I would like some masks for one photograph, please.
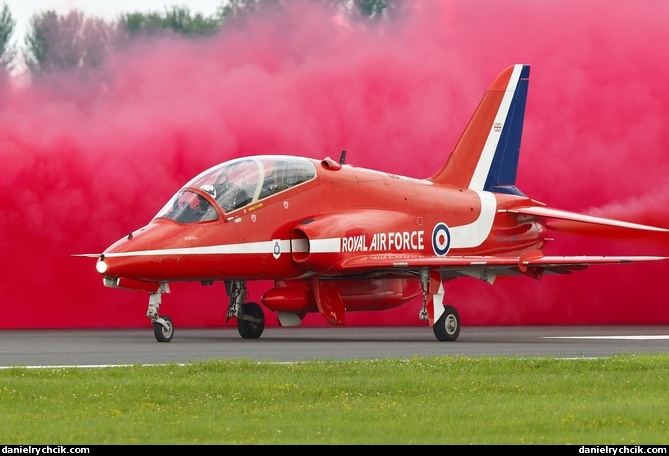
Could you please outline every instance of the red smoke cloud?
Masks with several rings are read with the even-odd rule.
[[[284,13],[252,17],[241,26],[226,27],[216,38],[193,41],[166,39],[138,45],[112,56],[91,85],[62,77],[57,89],[38,82],[26,87],[4,84],[0,109],[1,212],[0,328],[117,327],[148,326],[146,293],[106,289],[90,258],[71,257],[72,253],[99,253],[112,242],[148,222],[179,187],[197,173],[217,163],[242,155],[281,153],[321,158],[348,150],[347,163],[420,178],[433,174],[444,162],[488,85],[501,70],[517,62],[532,66],[518,183],[523,193],[555,207],[669,228],[669,162],[667,158],[669,99],[669,31],[669,2],[548,0],[542,1],[411,1],[411,7],[388,22],[356,21],[343,17],[319,2],[290,2]],[[669,315],[663,284],[669,266],[665,263],[595,267],[573,275],[507,279],[493,286],[468,278],[446,284],[446,300],[459,308],[464,324],[668,323]],[[161,309],[179,327],[224,325],[227,300],[223,285],[174,284]],[[546,254],[669,254],[666,240],[597,240],[555,232]],[[347,315],[348,324],[418,324],[419,301],[392,311]],[[268,284],[251,285],[251,299],[257,301]],[[303,324],[324,325],[320,315],[309,315]]]

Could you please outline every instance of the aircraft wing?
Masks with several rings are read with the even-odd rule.
[[[541,251],[535,250],[526,253],[520,256],[463,256],[427,257],[411,254],[366,254],[346,259],[334,266],[331,270],[341,273],[362,273],[382,270],[389,273],[396,272],[414,272],[422,268],[437,269],[443,278],[465,276],[475,277],[491,282],[496,276],[519,275],[529,275],[537,278],[545,273],[568,274],[573,271],[586,269],[589,265],[616,264],[669,260],[669,257],[657,256],[544,256]]]

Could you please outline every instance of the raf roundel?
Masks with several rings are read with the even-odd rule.
[[[450,248],[450,232],[448,227],[445,223],[441,222],[434,226],[432,234],[432,244],[433,250],[437,256],[442,256],[446,255]]]

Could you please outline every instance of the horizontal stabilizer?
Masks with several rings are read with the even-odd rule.
[[[552,218],[566,221],[590,224],[613,227],[658,232],[669,232],[669,229],[662,228],[628,222],[600,217],[593,216],[562,210],[536,206],[518,207],[504,210],[505,212],[543,217]],[[577,232],[582,231],[567,224],[562,225],[558,224],[549,224],[549,228],[558,230],[562,227],[567,231],[573,231]]]
[[[668,260],[669,257],[655,256],[590,256],[585,255],[581,256],[546,256],[539,258],[528,259],[522,263],[526,266],[540,266],[544,267],[551,266],[574,266],[604,264],[619,264],[639,262],[660,261]]]

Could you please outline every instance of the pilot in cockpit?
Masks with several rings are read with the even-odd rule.
[[[259,199],[265,198],[277,192],[278,191],[276,182],[274,178],[274,173],[270,173],[264,177],[263,183],[261,191],[259,195]]]
[[[285,190],[296,185],[297,179],[297,172],[291,163],[287,162],[284,165],[282,170],[278,177],[277,186],[277,191]]]
[[[207,193],[212,196],[212,198],[216,199],[216,190],[214,186],[212,185],[204,185],[200,188]]]

